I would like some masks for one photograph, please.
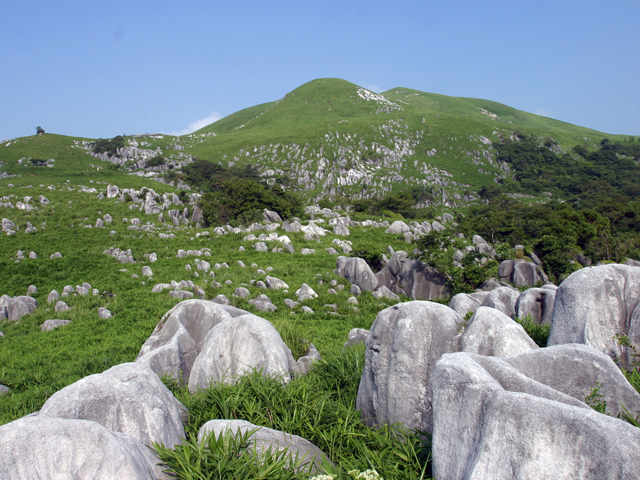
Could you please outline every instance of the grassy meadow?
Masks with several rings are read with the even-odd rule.
[[[427,472],[428,447],[413,433],[404,433],[413,443],[400,443],[391,431],[376,432],[361,425],[354,404],[364,355],[361,347],[343,354],[342,347],[351,328],[369,328],[379,311],[393,302],[375,299],[367,292],[359,297],[356,311],[346,301],[351,295],[346,280],[333,273],[337,257],[326,252],[334,236],[330,234],[318,241],[304,241],[302,233],[288,233],[297,253],[255,252],[251,242],[241,241],[245,234],[214,235],[213,230],[188,226],[177,228],[160,225],[156,215],[146,215],[131,204],[81,191],[84,186],[104,193],[109,182],[127,188],[146,186],[161,194],[175,189],[153,181],[107,169],[96,170],[88,164],[100,162],[77,149],[82,156],[76,159],[73,147],[67,164],[61,153],[66,148],[59,138],[51,135],[53,145],[43,145],[42,157],[56,156],[57,166],[52,168],[12,165],[11,172],[22,176],[0,180],[0,196],[4,202],[26,202],[37,208],[30,212],[14,208],[1,208],[0,217],[12,220],[18,228],[15,235],[0,236],[0,295],[25,295],[30,284],[38,288],[36,311],[16,322],[0,321],[0,383],[12,389],[9,394],[0,397],[0,425],[39,410],[48,397],[58,390],[86,376],[135,359],[141,347],[164,313],[179,302],[165,292],[151,293],[152,285],[189,279],[203,288],[208,299],[224,293],[236,306],[258,314],[274,324],[297,358],[311,341],[324,358],[314,374],[295,380],[285,389],[259,377],[250,377],[236,387],[226,387],[192,395],[171,382],[166,382],[192,413],[187,428],[190,441],[184,448],[198,448],[193,439],[202,423],[211,418],[239,418],[304,436],[325,451],[335,464],[337,476],[348,478],[346,471],[374,467],[386,478],[419,478]],[[384,234],[384,229],[353,227],[349,237],[337,237],[351,241],[354,248],[374,248],[384,253],[388,244],[397,250],[407,246],[399,235]],[[47,300],[49,292],[85,282],[100,291],[99,295],[61,297],[72,309],[58,314]],[[304,303],[316,312],[312,316],[284,306],[284,298],[296,299],[294,292],[305,282],[320,295]],[[247,300],[231,296],[238,286],[248,287],[252,298],[265,292],[278,308],[274,313],[258,312]],[[193,256],[177,258],[178,249],[194,250],[208,248],[212,255],[199,257],[211,264],[216,277],[197,271]],[[250,280],[265,280],[259,269],[290,284],[289,292],[258,289],[250,284]],[[111,247],[131,250],[136,264],[122,264],[103,251]],[[69,319],[71,324],[44,333],[39,329],[46,319]],[[158,227],[150,232],[128,229],[132,217]],[[185,452],[163,452],[162,459],[179,471],[175,458]],[[94,228],[97,219],[109,213],[114,219],[103,228]],[[104,320],[97,318],[99,306],[109,309],[114,317]],[[332,279],[345,288],[334,294],[327,293]],[[151,279],[141,275],[145,264],[154,270]],[[181,478],[207,478],[206,474],[183,473]],[[144,255],[156,252],[158,260],[150,264]],[[28,222],[38,229],[36,233],[24,233]],[[160,239],[160,232],[176,234],[176,238]],[[315,254],[301,255],[301,248],[314,248]],[[45,206],[39,203],[40,194],[50,200]],[[215,263],[227,263],[229,268],[214,268]],[[406,455],[411,447],[415,458],[410,461]],[[18,250],[24,252],[25,260],[17,259]],[[222,284],[218,289],[211,285],[214,280]],[[30,259],[28,253],[35,252],[39,258]],[[63,258],[49,258],[58,251]],[[279,242],[266,242],[272,249]],[[211,235],[195,236],[209,230]]]

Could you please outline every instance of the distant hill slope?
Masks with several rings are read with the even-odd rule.
[[[289,188],[300,191],[311,201],[333,197],[374,198],[410,187],[423,187],[431,203],[453,206],[463,205],[477,198],[479,190],[513,176],[510,164],[499,160],[493,143],[516,138],[515,131],[543,140],[552,138],[557,153],[569,152],[576,145],[594,149],[605,136],[614,141],[628,138],[603,133],[525,112],[488,100],[444,96],[400,87],[377,94],[344,80],[328,78],[308,82],[278,100],[244,109],[211,124],[192,134],[179,137],[167,135],[127,136],[124,140],[125,147],[114,156],[89,157],[90,147],[81,143],[86,140],[48,134],[17,139],[8,147],[0,146],[0,160],[3,172],[22,174],[30,170],[16,163],[19,158],[53,157],[68,174],[95,171],[90,163],[106,166],[99,160],[108,160],[121,170],[112,175],[128,172],[143,176],[161,176],[168,172],[180,172],[181,167],[196,157],[226,166],[253,165],[268,183],[278,182]],[[166,164],[151,168],[144,162],[155,155],[167,158]],[[62,168],[54,168],[50,173],[62,172]]]
[[[371,198],[410,186],[421,185],[433,191],[433,196],[446,205],[455,206],[475,197],[478,189],[510,174],[509,165],[497,161],[491,144],[504,138],[513,138],[516,131],[543,138],[551,137],[566,151],[577,144],[589,147],[598,143],[607,134],[521,111],[489,100],[452,97],[403,88],[395,88],[378,95],[341,79],[318,79],[297,88],[278,101],[242,110],[196,132],[194,136],[216,133],[198,144],[185,138],[185,150],[198,157],[225,164],[248,163],[255,165],[271,181],[288,176],[294,185],[303,190],[312,198],[343,195],[359,198]]]

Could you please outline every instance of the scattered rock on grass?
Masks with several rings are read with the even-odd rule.
[[[64,326],[72,322],[68,320],[52,319],[47,319],[41,326],[41,331],[49,331],[61,326]]]

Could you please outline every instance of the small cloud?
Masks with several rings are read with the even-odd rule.
[[[196,121],[189,124],[187,128],[180,131],[174,131],[169,134],[177,136],[190,134],[204,127],[221,119],[222,115],[217,112],[212,112],[210,116],[201,119]]]
[[[376,93],[380,93],[383,91],[379,86],[375,85],[370,85],[365,87],[368,90]]]
[[[533,112],[533,113],[540,116],[549,117],[551,118],[553,114],[551,110],[547,109],[538,109]]]

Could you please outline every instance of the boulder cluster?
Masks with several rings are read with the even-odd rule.
[[[115,366],[102,373],[86,377],[53,394],[45,403],[40,411],[0,427],[0,470],[7,479],[64,477],[106,479],[124,478],[131,479],[169,479],[149,447],[154,443],[161,443],[170,448],[183,443],[185,438],[184,423],[188,418],[187,409],[177,400],[159,378],[163,375],[169,375],[195,392],[217,382],[234,383],[240,375],[254,370],[288,383],[293,375],[306,372],[320,355],[312,345],[308,355],[296,361],[276,330],[267,320],[240,309],[210,301],[193,299],[182,302],[165,314],[150,337],[143,345],[136,361]],[[313,471],[320,471],[327,458],[318,448],[303,438],[240,421],[222,419],[208,422],[199,430],[198,441],[202,443],[209,434],[233,433],[256,430],[251,437],[253,447],[260,455],[270,449],[287,449],[290,454],[311,465]]]
[[[501,286],[487,293],[481,305],[473,305],[473,315],[467,322],[456,309],[432,302],[414,301],[398,304],[380,312],[365,338],[366,358],[357,398],[357,406],[365,423],[372,426],[397,422],[432,434],[434,475],[440,479],[473,478],[634,478],[640,468],[640,430],[616,418],[626,412],[635,418],[640,414],[640,395],[628,382],[614,361],[628,362],[640,340],[639,316],[640,294],[640,269],[623,265],[608,265],[583,269],[568,277],[557,290],[539,288],[528,297],[512,295]],[[508,298],[494,305],[532,302],[529,297],[544,299],[547,291],[555,293],[555,304],[550,315],[551,332],[547,348],[539,348],[509,314],[487,305],[486,299],[493,293]],[[600,414],[586,403],[597,392],[608,415]],[[462,301],[453,297],[452,306],[460,306]],[[357,336],[363,339],[363,332],[353,332],[353,342]]]

